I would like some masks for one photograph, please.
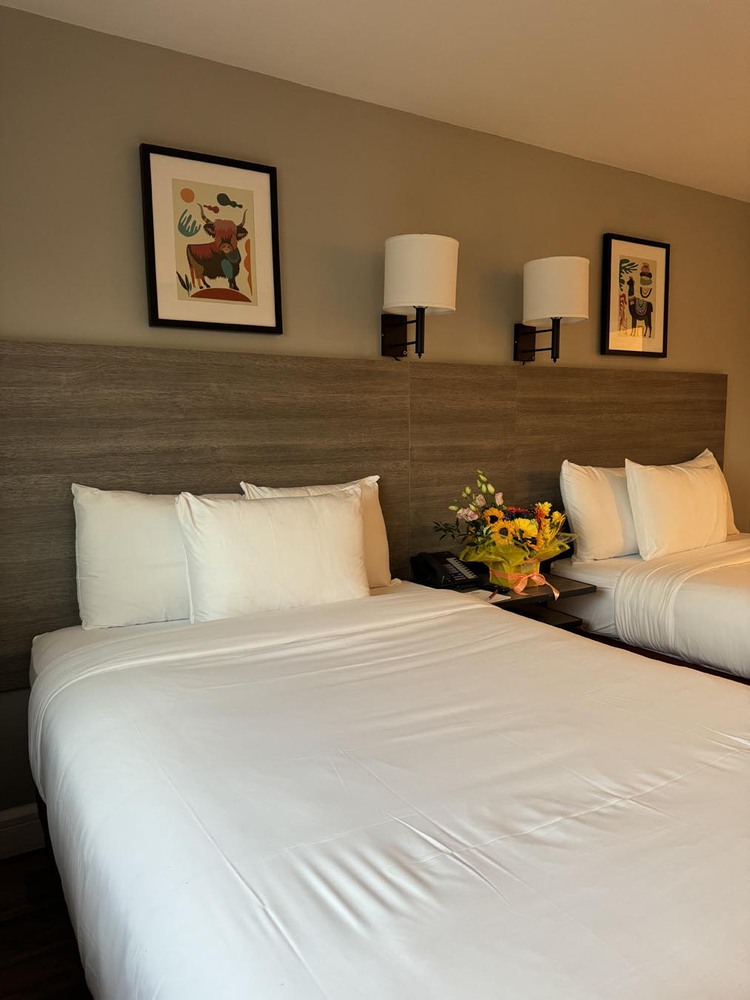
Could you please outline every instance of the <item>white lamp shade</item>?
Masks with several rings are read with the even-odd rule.
[[[385,242],[385,274],[383,311],[388,312],[408,312],[419,306],[436,313],[446,313],[455,311],[458,249],[458,241],[450,237],[427,234],[409,234],[390,237]]]
[[[560,317],[562,323],[573,323],[588,319],[589,281],[589,260],[583,257],[571,256],[558,256],[533,260],[524,264],[524,293],[523,322],[532,325],[548,324],[552,318]]]

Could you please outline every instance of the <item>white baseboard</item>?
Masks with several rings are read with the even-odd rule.
[[[38,814],[36,803],[29,804],[0,811],[0,859],[6,858],[38,849],[44,846],[44,838],[42,826]]]

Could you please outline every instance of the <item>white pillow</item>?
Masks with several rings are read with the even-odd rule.
[[[148,495],[126,491],[105,491],[72,483],[76,527],[77,590],[80,616],[84,629],[89,629],[185,619],[189,617],[189,596],[184,549],[173,495]]]
[[[638,551],[638,542],[628,492],[625,468],[604,468],[580,466],[565,460],[561,466],[560,482],[562,497],[571,530],[576,534],[574,562],[602,559],[632,554]]]
[[[274,488],[258,486],[243,482],[240,484],[245,496],[250,500],[261,499],[323,495],[359,486],[362,492],[362,512],[364,529],[365,557],[370,588],[386,587],[391,583],[388,540],[385,525],[379,500],[378,476],[371,476],[353,482],[341,484],[282,488]]]
[[[686,466],[707,467],[715,467],[720,475],[726,499],[727,517],[727,533],[732,534],[739,533],[735,523],[732,503],[731,498],[726,480],[717,460],[713,454],[709,449],[706,449],[694,459],[681,464]]]
[[[690,550],[725,541],[727,537],[727,502],[723,477],[716,464],[702,466],[694,461],[673,466],[645,466],[626,460],[627,481],[641,557],[646,561],[672,553]]]
[[[187,558],[192,621],[200,622],[264,611],[330,603],[370,596],[365,567],[360,489],[356,488],[327,495],[269,500],[212,500],[183,493],[175,501]]]

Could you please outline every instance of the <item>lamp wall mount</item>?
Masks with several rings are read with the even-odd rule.
[[[414,346],[416,355],[421,358],[424,352],[425,314],[425,307],[416,307],[416,315],[414,319],[409,319],[403,315],[388,313],[381,314],[381,356],[393,358],[397,361],[408,356],[408,346]],[[408,326],[415,324],[415,340],[407,340],[408,332]]]
[[[517,322],[514,326],[514,339],[513,360],[524,363],[536,361],[536,353],[550,353],[552,362],[556,363],[559,357],[561,319],[554,316],[551,320],[552,326],[541,330],[529,325]],[[549,347],[537,347],[537,335],[551,332],[551,342]]]

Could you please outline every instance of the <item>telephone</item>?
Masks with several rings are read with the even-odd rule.
[[[469,587],[480,587],[488,583],[489,573],[487,567],[479,563],[468,564],[447,551],[431,553],[423,552],[411,557],[411,564],[414,581],[421,584],[435,588],[446,588],[463,589]]]

